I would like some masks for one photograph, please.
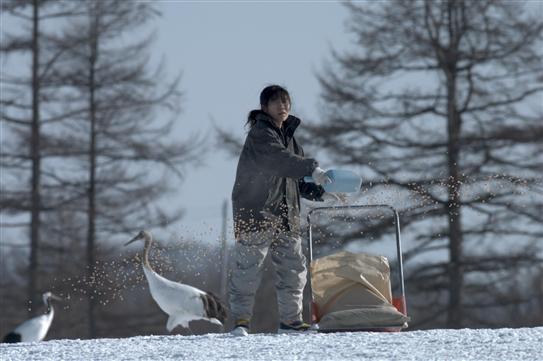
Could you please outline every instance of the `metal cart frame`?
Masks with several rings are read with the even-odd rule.
[[[395,233],[397,256],[399,270],[398,271],[398,279],[400,291],[400,295],[393,295],[393,304],[397,310],[407,316],[407,311],[405,293],[402,250],[401,240],[400,223],[398,211],[392,206],[385,204],[378,204],[376,205],[352,205],[330,206],[318,207],[310,210],[307,216],[308,228],[308,251],[309,255],[308,260],[308,272],[309,278],[308,283],[311,300],[309,306],[310,320],[311,320],[310,324],[314,324],[316,322],[317,318],[314,305],[311,278],[311,263],[313,260],[313,246],[312,231],[311,216],[316,213],[329,213],[342,210],[361,209],[372,209],[383,208],[392,211],[395,228]],[[399,329],[394,329],[386,328],[390,331],[399,331]]]

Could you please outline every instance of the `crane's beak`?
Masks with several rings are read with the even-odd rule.
[[[141,237],[138,233],[138,235],[123,245],[126,246],[142,238]]]
[[[57,301],[64,301],[64,299],[56,295],[52,294],[51,293],[50,298]]]

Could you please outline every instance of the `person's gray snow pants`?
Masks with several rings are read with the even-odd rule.
[[[261,279],[264,260],[269,249],[276,272],[276,288],[280,321],[302,320],[303,292],[306,282],[306,259],[302,252],[300,236],[271,230],[257,233],[243,234],[236,242],[234,252],[234,259],[229,284],[230,312],[233,319],[245,319],[250,320],[252,315],[255,294]]]

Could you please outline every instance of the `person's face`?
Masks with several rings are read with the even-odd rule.
[[[281,99],[281,97],[269,101],[267,106],[263,107],[263,110],[271,116],[276,122],[280,124],[285,121],[288,117],[290,109],[290,102],[286,99]]]

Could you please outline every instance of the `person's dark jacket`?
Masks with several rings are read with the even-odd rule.
[[[313,183],[307,183],[303,181],[303,176],[310,176],[318,164],[316,160],[304,157],[303,149],[297,143],[294,137],[294,133],[301,121],[290,114],[280,130],[268,115],[260,110],[251,113],[256,122],[249,131],[239,159],[232,197],[235,235],[238,239],[240,234],[260,231],[272,228],[278,230],[300,233],[300,195],[311,200],[322,201],[323,188]]]

